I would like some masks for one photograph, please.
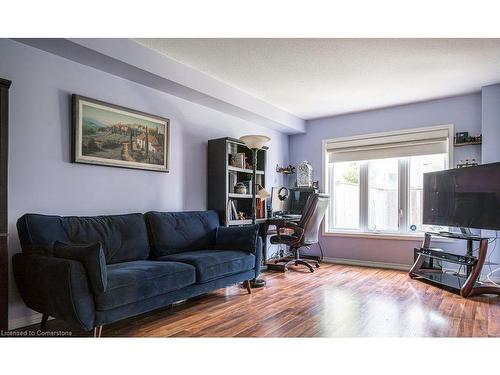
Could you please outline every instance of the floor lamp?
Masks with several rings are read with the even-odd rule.
[[[261,135],[248,135],[240,137],[240,139],[248,148],[252,150],[252,210],[251,212],[252,224],[256,224],[256,207],[257,185],[256,177],[257,161],[257,154],[258,150],[262,148],[266,143],[270,141],[269,137]],[[255,279],[251,281],[251,286],[254,288],[263,287],[265,284],[265,280],[261,279]],[[260,197],[268,195],[268,194],[263,188],[259,192]],[[264,242],[267,239],[263,239]]]

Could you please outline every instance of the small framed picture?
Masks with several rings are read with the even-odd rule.
[[[73,108],[72,157],[72,162],[98,165],[166,172],[169,172],[169,119],[164,118],[78,95],[72,95]]]

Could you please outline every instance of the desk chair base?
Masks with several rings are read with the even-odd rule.
[[[294,257],[287,257],[278,259],[274,261],[275,264],[284,263],[284,267],[283,271],[284,271],[288,270],[288,266],[294,265],[297,266],[301,265],[305,266],[309,268],[310,272],[314,272],[314,270],[313,265],[317,268],[321,267],[320,266],[319,262],[317,260],[300,258],[299,249],[296,249],[295,252],[296,256]]]

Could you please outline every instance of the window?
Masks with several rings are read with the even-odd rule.
[[[388,159],[368,160],[368,230],[373,231],[398,231],[398,208],[398,159],[392,158]]]
[[[333,223],[334,227],[340,229],[360,229],[359,218],[359,199],[360,195],[359,182],[360,163],[356,162],[339,162],[332,168],[333,176],[333,189],[332,204],[329,206],[338,208],[331,211]]]
[[[451,126],[410,130],[406,131],[325,141],[326,183],[325,190],[332,196],[326,218],[326,231],[335,232],[341,231],[352,232],[403,234],[428,230],[445,230],[446,228],[431,227],[422,224],[422,186],[424,173],[447,169],[450,156],[450,141],[453,130]]]
[[[422,201],[422,190],[423,174],[446,169],[446,154],[437,154],[433,155],[415,156],[409,158],[409,205],[408,209],[409,221],[409,225],[415,225],[417,231],[436,230],[446,230],[446,228],[431,227],[427,225],[422,225],[422,212],[423,208]]]

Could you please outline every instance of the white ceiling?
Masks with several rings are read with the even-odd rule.
[[[479,91],[482,86],[500,82],[500,39],[135,39],[140,43],[172,58],[240,89],[302,118],[308,119],[413,102]]]

